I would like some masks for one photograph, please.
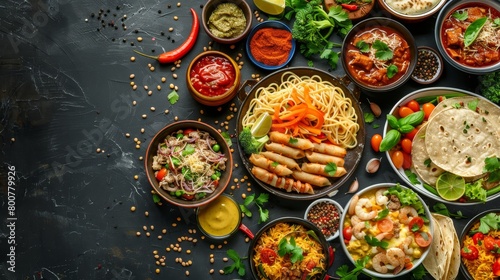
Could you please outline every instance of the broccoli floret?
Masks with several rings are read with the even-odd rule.
[[[480,87],[480,93],[486,98],[495,103],[500,104],[500,72],[493,72],[479,77]]]
[[[268,135],[258,138],[257,138],[253,136],[249,127],[245,127],[240,133],[238,139],[243,149],[246,154],[259,153],[262,149],[264,145],[269,139]]]

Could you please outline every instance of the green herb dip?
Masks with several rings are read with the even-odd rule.
[[[208,22],[209,29],[216,37],[223,38],[232,38],[242,34],[246,27],[246,19],[242,9],[233,3],[223,3],[218,5],[210,16]]]

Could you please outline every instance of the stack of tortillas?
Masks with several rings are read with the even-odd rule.
[[[455,279],[458,275],[460,264],[460,244],[452,219],[446,216],[434,213],[432,213],[432,218],[434,222],[434,229],[433,240],[427,256],[423,261],[423,265],[428,272],[436,279],[442,280],[447,279]]]

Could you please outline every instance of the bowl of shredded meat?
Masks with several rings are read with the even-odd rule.
[[[224,136],[211,126],[197,121],[187,120],[173,123],[166,126],[155,135],[148,146],[145,158],[145,168],[148,180],[156,193],[162,198],[173,205],[188,208],[196,208],[209,203],[223,193],[231,178],[233,161],[229,145]]]

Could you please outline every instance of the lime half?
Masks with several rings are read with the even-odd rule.
[[[278,15],[282,13],[284,11],[285,7],[285,0],[254,0],[254,3],[257,8],[263,12],[270,15]]]
[[[251,128],[250,130],[252,135],[257,138],[263,137],[263,136],[267,135],[271,128],[272,122],[272,118],[266,111],[259,116],[254,124]]]
[[[444,199],[448,201],[453,201],[457,200],[463,196],[465,192],[465,181],[463,177],[453,174],[454,173],[445,172],[439,176],[436,182],[436,189],[439,195]]]

